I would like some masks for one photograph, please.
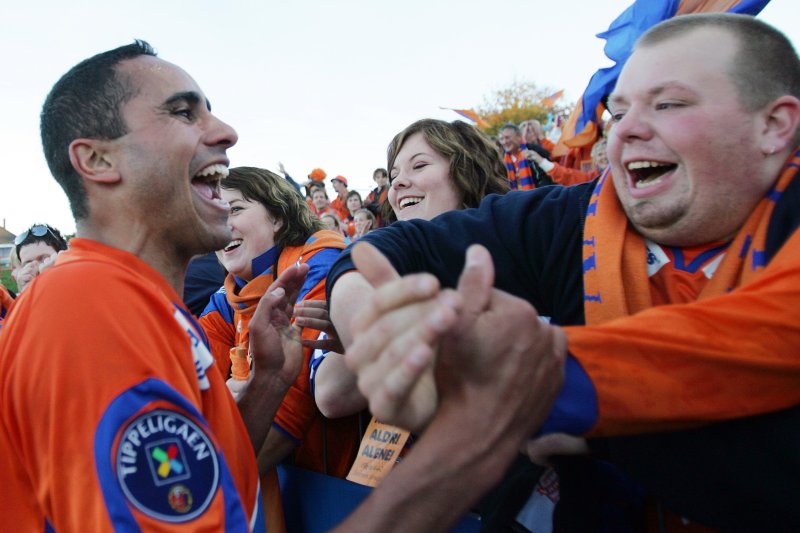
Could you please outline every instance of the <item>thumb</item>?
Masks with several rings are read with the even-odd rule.
[[[376,288],[400,277],[389,261],[381,253],[379,250],[370,244],[361,242],[355,245],[352,254],[353,260],[360,273],[369,281],[372,286]]]
[[[464,302],[464,312],[471,315],[477,315],[488,308],[494,282],[494,266],[490,255],[487,249],[480,245],[472,245],[467,251],[465,265],[458,282],[458,292],[462,295]]]

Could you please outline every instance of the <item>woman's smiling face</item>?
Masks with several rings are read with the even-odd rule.
[[[275,235],[283,225],[282,221],[274,217],[261,203],[248,200],[243,197],[240,191],[232,189],[221,189],[221,197],[230,204],[230,211],[228,223],[232,236],[232,240],[218,255],[226,270],[238,277],[247,281],[252,280],[254,276],[252,269],[252,260],[275,246]]]
[[[415,133],[406,140],[398,153],[393,166],[390,170],[391,184],[388,194],[388,200],[398,220],[422,219],[429,220],[442,213],[459,208],[460,200],[453,181],[450,176],[450,167],[448,159],[432,148],[425,139],[422,133]]]

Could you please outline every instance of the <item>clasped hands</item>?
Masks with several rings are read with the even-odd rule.
[[[384,257],[370,245],[362,243],[354,246],[353,259],[360,272],[375,289],[351,323],[353,341],[345,355],[346,364],[358,377],[358,387],[367,399],[372,413],[380,420],[420,432],[436,417],[452,417],[466,429],[482,436],[502,432],[519,447],[543,422],[562,384],[566,341],[563,330],[540,321],[535,310],[528,302],[493,288],[494,267],[487,249],[477,245],[470,247],[457,289],[442,289],[436,279],[427,273],[400,277]]]

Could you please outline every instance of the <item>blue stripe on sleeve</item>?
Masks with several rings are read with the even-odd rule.
[[[308,264],[310,268],[303,286],[298,296],[298,301],[302,301],[305,297],[315,286],[324,281],[331,267],[343,250],[336,248],[327,248],[319,251],[306,261],[303,262]]]
[[[210,429],[199,411],[177,391],[162,381],[150,378],[123,392],[108,406],[96,428],[94,443],[94,454],[97,474],[110,519],[116,530],[129,531],[140,531],[140,528],[129,506],[129,500],[117,478],[117,469],[114,464],[114,443],[121,430],[133,417],[153,402],[166,400],[190,415],[210,434]],[[247,531],[248,522],[232,475],[221,452],[214,450],[217,455],[220,474],[218,482],[222,490],[224,501],[226,532]]]
[[[596,390],[588,375],[572,355],[568,354],[566,361],[564,385],[548,417],[542,427],[540,433],[544,434],[561,432],[576,435],[581,435],[587,432],[596,424],[598,417],[598,406]]]

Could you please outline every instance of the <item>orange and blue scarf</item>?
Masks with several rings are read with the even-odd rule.
[[[586,325],[596,325],[652,307],[647,273],[645,240],[629,223],[617,197],[610,172],[606,171],[597,183],[589,203],[584,230],[583,255],[584,303]],[[775,206],[782,193],[795,177],[800,167],[800,150],[786,164],[775,184],[759,202],[733,240],[722,262],[712,278],[700,294],[698,299],[723,294],[749,281],[766,266],[765,244],[768,226]]]
[[[517,158],[516,165],[510,152],[505,152],[504,157],[504,163],[506,168],[509,185],[511,190],[529,190],[537,188],[533,178],[532,170],[528,161],[521,153],[528,149],[525,143],[521,144],[517,153]]]

